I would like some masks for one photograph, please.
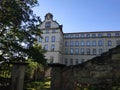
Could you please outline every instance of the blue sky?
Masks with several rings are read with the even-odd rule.
[[[120,29],[120,0],[39,0],[39,6],[35,8],[34,9],[34,13],[36,13],[36,15],[41,17],[42,20],[44,20],[44,18],[45,14],[49,12],[53,14],[54,17],[53,18],[61,25],[63,25],[63,32],[67,33],[72,32],[83,32],[100,31],[112,31],[116,30],[119,31]]]

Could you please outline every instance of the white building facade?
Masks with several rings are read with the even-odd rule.
[[[112,31],[88,32],[69,33],[63,33],[62,26],[63,25],[58,25],[60,24],[53,20],[53,15],[50,13],[49,13],[45,15],[45,19],[40,26],[40,30],[43,32],[41,36],[42,36],[42,38],[38,37],[39,42],[42,46],[43,48],[47,50],[46,54],[45,55],[49,63],[60,63],[68,65],[75,65],[86,61],[100,55],[102,53],[107,51],[111,48],[113,48],[120,44],[120,31]]]

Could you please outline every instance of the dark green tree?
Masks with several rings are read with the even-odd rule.
[[[10,62],[17,61],[23,61],[28,60],[25,58],[30,58],[33,60],[41,63],[44,64],[46,63],[46,60],[44,58],[44,50],[42,50],[41,46],[37,44],[37,38],[35,37],[41,36],[41,32],[39,28],[40,23],[40,18],[36,16],[33,12],[32,8],[38,5],[38,1],[36,0],[0,0],[0,61],[6,61]]]

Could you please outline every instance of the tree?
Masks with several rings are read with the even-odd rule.
[[[28,64],[25,71],[26,72],[25,75],[25,81],[30,81],[28,82],[32,81],[35,81],[42,80],[44,76],[43,77],[44,73],[44,66],[42,64],[35,62],[34,62],[30,59],[28,59],[29,66]]]
[[[37,38],[35,37],[39,36],[39,37],[41,36],[41,32],[39,28],[40,23],[40,18],[36,16],[33,12],[32,8],[38,5],[38,4],[37,0],[0,0],[0,60],[3,61],[24,61],[27,59],[25,58],[30,58],[35,61],[37,61],[43,64],[45,64],[46,60],[44,58],[44,50],[42,50],[41,46],[37,44]]]

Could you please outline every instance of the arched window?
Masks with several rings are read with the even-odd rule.
[[[45,24],[45,28],[50,28],[51,26],[51,22],[46,22]]]

